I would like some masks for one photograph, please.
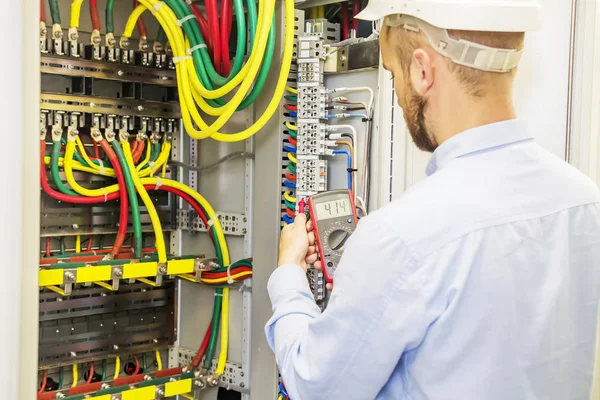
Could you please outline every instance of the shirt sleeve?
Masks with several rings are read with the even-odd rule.
[[[345,252],[336,272],[333,292],[327,308],[322,314],[315,303],[303,270],[297,265],[280,266],[271,276],[268,286],[274,314],[265,327],[269,345],[273,351],[290,397],[294,400],[315,400],[332,398],[365,400],[374,399],[385,384],[399,362],[403,352],[418,346],[424,336],[428,326],[435,317],[427,309],[427,297],[421,289],[424,283],[421,274],[413,274],[420,264],[407,247],[385,224],[370,218],[363,219],[346,245]]]

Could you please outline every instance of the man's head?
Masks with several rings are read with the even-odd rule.
[[[445,43],[437,29],[415,18],[404,20],[399,16],[386,17],[381,29],[380,38],[381,51],[384,68],[391,72],[394,80],[395,90],[410,133],[417,147],[425,151],[433,152],[441,142],[461,131],[461,121],[470,118],[472,113],[485,114],[496,107],[503,108],[509,104],[512,112],[512,86],[516,70],[515,66],[523,46],[524,32],[492,32],[447,30],[448,42],[463,40],[489,48],[517,50],[499,59],[488,61],[477,58],[477,45],[472,55],[467,51],[459,57],[453,56],[452,50],[460,50],[459,45],[454,49],[450,46],[440,51],[433,48],[431,43]],[[476,69],[468,64],[473,64],[484,69]]]

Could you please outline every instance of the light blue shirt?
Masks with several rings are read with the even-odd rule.
[[[331,301],[323,313],[315,304],[302,269],[296,265],[283,265],[272,274],[268,287],[274,313],[265,331],[292,400],[346,399],[475,400],[588,400],[592,382],[600,284],[600,193],[589,178],[535,144],[525,121],[512,120],[468,130],[446,141],[435,151],[427,169],[428,177],[394,202],[361,220],[354,235],[350,238],[336,273]]]

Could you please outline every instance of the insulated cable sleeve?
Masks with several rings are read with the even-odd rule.
[[[123,150],[117,141],[113,139],[110,143],[117,157],[122,169],[127,189],[127,192],[131,206],[131,210],[134,232],[134,240],[135,244],[134,249],[135,258],[138,259],[142,258],[142,233],[140,211],[133,174],[137,177],[137,173],[135,172],[135,168],[132,168],[127,161],[126,157]]]
[[[83,1],[84,0],[73,0],[71,6],[71,8],[70,27],[79,28],[81,9]]]
[[[221,40],[222,62],[222,69],[221,74],[226,76],[230,73],[231,69],[229,51],[229,38],[231,33],[232,17],[233,13],[232,0],[221,0],[221,23],[220,28]]]
[[[51,173],[53,180],[59,191],[65,194],[72,196],[79,196],[76,192],[66,187],[62,181],[61,177],[60,177],[58,161],[60,155],[61,145],[60,141],[53,141],[53,144],[51,156]]]
[[[107,3],[105,12],[106,24],[106,32],[109,33],[114,33],[114,11],[113,13],[115,0],[108,0]]]
[[[356,33],[358,29],[358,22],[359,22],[356,16],[360,11],[360,5],[359,0],[352,0],[352,7],[353,11],[352,20],[352,27],[355,32]]]
[[[217,0],[206,0],[205,4],[207,15],[207,19],[208,27],[211,33],[210,37],[211,36],[213,40],[213,62],[218,72],[222,72],[221,67],[221,39],[219,31],[219,22]]]
[[[115,362],[115,370],[113,380],[114,380],[118,379],[120,371],[120,365],[121,365],[120,361],[120,357],[118,356],[117,355]]]
[[[158,263],[167,263],[167,255],[163,232],[159,216],[152,201],[144,187],[139,176],[135,172],[135,166],[132,159],[130,145],[128,141],[122,141],[123,151],[129,169],[132,171],[135,187],[145,206],[151,220],[155,236],[155,246],[158,253]],[[140,251],[142,247],[141,234],[139,239]]]
[[[117,235],[110,254],[116,255],[119,254],[121,248],[124,242],[127,231],[129,210],[128,191],[122,167],[116,154],[109,143],[104,139],[100,140],[100,145],[105,153],[106,153],[114,168],[119,186],[120,202],[120,207],[119,226]]]
[[[348,10],[349,5],[347,1],[341,3],[341,30],[342,40],[346,40],[350,37],[349,32],[349,19],[350,21],[349,12],[349,8]]]
[[[226,366],[227,357],[228,353],[229,335],[229,296],[230,288],[222,288],[222,296],[221,329],[221,337],[220,352],[217,365],[215,369],[215,374],[220,376],[224,373]],[[228,284],[228,278],[225,278]]]
[[[40,0],[40,22],[44,22],[45,24],[47,17],[46,18],[45,0]]]
[[[55,24],[61,24],[61,20],[60,11],[58,0],[49,0],[49,6],[51,15],[52,23]]]
[[[137,27],[141,38],[147,38],[147,29],[145,24],[141,16],[140,14],[140,16],[137,20]],[[135,9],[139,4],[138,0],[133,0],[133,8]]]
[[[47,382],[47,370],[44,370],[42,374],[42,379],[38,393],[39,394],[43,393],[45,390]]]
[[[208,345],[212,328],[212,322],[210,322],[208,327],[203,340],[193,360],[192,361],[191,365],[194,369],[198,367],[203,357],[206,352]]]
[[[212,363],[217,343],[219,327],[219,320],[221,309],[223,289],[219,288],[215,292],[215,299],[212,318],[211,335],[209,343],[207,350],[206,356],[203,363],[203,367],[208,370],[212,365]]]
[[[202,35],[205,40],[209,54],[213,52],[214,40],[211,30],[210,30],[208,22],[206,18],[198,8],[196,4],[192,3],[189,5],[191,10],[196,17],[198,21],[201,31]]]
[[[101,25],[98,10],[97,4],[97,0],[90,0],[89,3],[90,19],[91,17],[92,29],[95,30],[100,31],[101,29]]]

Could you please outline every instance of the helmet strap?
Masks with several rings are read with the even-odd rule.
[[[395,14],[385,17],[384,23],[391,27],[398,27],[400,26],[409,31],[418,32],[422,31],[428,39],[431,46],[440,54],[448,58],[454,63],[480,70],[492,72],[503,73],[509,72],[517,67],[524,49],[503,49],[490,47],[462,39],[455,39],[450,37],[446,29],[436,27],[422,20],[411,16],[400,14]]]

